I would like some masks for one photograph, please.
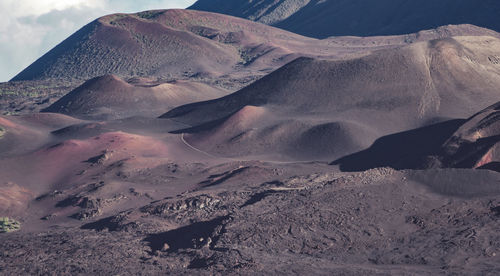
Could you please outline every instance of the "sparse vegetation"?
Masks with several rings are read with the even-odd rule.
[[[13,91],[6,90],[4,91],[5,90],[0,90],[0,95],[2,96],[13,95],[17,95],[17,92]]]
[[[115,14],[107,16],[106,17],[107,21],[112,25],[118,25],[119,22],[118,21],[123,18],[128,16],[125,14]]]
[[[5,129],[0,126],[0,137],[1,139],[4,135],[6,131],[5,130]]]
[[[0,115],[7,116],[12,116],[20,114],[19,112],[13,111],[5,111]]]
[[[158,11],[152,10],[154,11],[146,11],[138,13],[137,14],[138,17],[145,19],[153,19],[165,12],[163,11]]]
[[[20,222],[17,221],[13,219],[6,217],[0,217],[0,233],[4,233],[16,231],[20,230],[21,226]]]
[[[26,81],[8,82],[0,83],[0,111],[1,109],[0,115],[15,115],[36,112],[48,106],[52,99],[57,99],[75,88],[82,83],[81,81],[57,80],[50,79],[46,80]]]

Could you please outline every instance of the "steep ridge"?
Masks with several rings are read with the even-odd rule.
[[[153,80],[136,78],[132,79],[127,82],[113,75],[107,75],[89,80],[57,101],[42,111],[47,112],[61,113],[88,119],[114,119],[122,117],[136,116],[155,117],[174,107],[192,102],[216,98],[228,94],[225,90],[212,87],[201,83],[184,81],[179,81],[167,83],[158,82]]]
[[[240,17],[275,26],[306,36],[321,38],[332,36],[343,36],[347,35],[362,36],[406,34],[450,24],[472,24],[498,31],[500,30],[500,24],[497,19],[500,15],[500,2],[492,0],[481,1],[467,0],[424,0],[420,1],[382,0],[371,1],[357,0],[268,0],[261,1],[243,0],[198,0],[190,9],[201,10],[226,14]]]
[[[197,11],[177,10],[159,10],[130,14],[115,14],[102,17],[85,26],[17,75],[13,80],[25,80],[51,78],[73,78],[86,79],[112,73],[122,76],[160,76],[165,78],[194,76],[220,76],[240,69],[261,70],[278,67],[293,59],[294,54],[329,56],[335,54],[336,48],[327,43],[304,37],[275,28],[234,17]]]
[[[292,16],[305,6],[311,2],[311,0],[267,0],[263,1],[235,0],[230,1],[224,0],[200,0],[188,8],[190,9],[207,11],[225,14],[245,18],[262,23],[271,25],[276,24]]]
[[[250,124],[228,136],[210,142],[210,149],[225,154],[239,155],[237,147],[252,149],[251,153],[244,151],[246,155],[276,152],[289,156],[306,148],[300,141],[307,141],[313,145],[320,140],[333,145],[341,134],[341,141],[358,141],[345,148],[349,151],[369,145],[377,138],[392,133],[423,126],[449,118],[463,118],[499,99],[500,67],[498,63],[500,40],[492,37],[457,37],[417,43],[407,47],[379,51],[361,58],[341,61],[329,61],[300,58],[249,86],[237,92],[219,99],[186,105],[172,110],[162,116],[195,126],[183,132],[193,133],[186,138],[194,143],[207,139],[207,129],[220,128],[247,105],[265,108],[271,115],[264,115],[255,123]],[[299,155],[314,157],[313,151],[323,153],[323,157],[341,157],[339,152],[321,150],[318,143],[316,150],[310,150]],[[291,150],[280,150],[284,145]]]

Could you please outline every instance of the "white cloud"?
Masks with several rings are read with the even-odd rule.
[[[74,32],[97,17],[107,14],[121,12],[134,12],[153,9],[184,8],[192,4],[196,0],[144,0],[140,1],[128,0],[0,0],[0,7],[0,46],[0,81],[7,81],[38,58]]]

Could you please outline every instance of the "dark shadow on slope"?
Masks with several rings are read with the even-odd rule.
[[[108,231],[115,231],[117,230],[119,225],[118,224],[115,220],[115,217],[111,216],[111,217],[104,218],[90,223],[84,224],[81,228],[81,229],[90,230],[102,231],[106,229],[108,229]]]
[[[500,206],[498,206],[490,208],[491,212],[494,213],[495,216],[500,217]]]
[[[198,222],[166,232],[155,234],[151,234],[143,240],[148,242],[151,249],[151,253],[161,250],[172,252],[182,249],[195,248],[199,248],[207,243],[208,238],[211,238],[213,243],[217,242],[218,236],[224,232],[225,221],[230,218],[228,216],[222,216],[209,221]]]
[[[168,133],[177,134],[188,133],[188,134],[205,132],[210,131],[218,127],[228,120],[234,115],[238,113],[246,105],[240,104],[235,110],[228,115],[218,119],[212,120],[193,126],[172,131]],[[178,109],[182,109],[184,106],[182,106],[172,110],[158,118],[172,118],[167,116],[171,112],[175,111]],[[198,103],[185,105],[184,107],[189,107],[193,105],[195,109]],[[204,103],[203,101],[199,103]],[[175,116],[172,117],[175,118]]]
[[[219,119],[198,125],[193,127],[183,128],[178,130],[170,131],[169,133],[173,134],[192,133],[198,133],[200,132],[212,130],[214,128],[215,128],[221,124],[233,115],[234,113],[230,115],[221,119]]]
[[[386,136],[379,139],[369,148],[365,150],[343,157],[331,163],[331,165],[338,165],[342,171],[363,171],[374,168],[381,167],[391,167],[395,169],[415,169],[422,168],[427,162],[427,157],[438,154],[442,146],[450,136],[467,120],[461,119],[455,119],[425,127]]]
[[[240,168],[226,172],[222,174],[213,175],[209,176],[209,179],[201,182],[199,184],[203,187],[210,187],[215,186],[221,184],[235,176],[236,176],[245,171],[249,169],[249,167],[242,167],[244,168]]]
[[[85,224],[80,229],[88,230],[103,231],[103,230],[112,231],[130,231],[133,229],[137,229],[138,225],[137,223],[133,221],[131,222],[127,220],[127,212],[116,215],[100,219],[96,221]]]
[[[250,199],[247,200],[244,204],[239,207],[242,208],[243,208],[254,204],[264,199],[270,195],[276,193],[278,193],[278,191],[268,190],[269,191],[264,191],[259,193],[253,194]]]

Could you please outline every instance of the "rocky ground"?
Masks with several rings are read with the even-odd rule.
[[[323,172],[304,176],[285,176],[283,165],[274,165],[274,173],[244,184],[236,176],[249,169],[258,174],[258,163],[253,166],[229,170],[224,174],[210,176],[191,191],[160,200],[95,221],[81,223],[80,227],[54,226],[50,230],[39,232],[20,232],[1,235],[0,272],[11,274],[38,274],[59,275],[92,274],[134,275],[139,274],[273,274],[284,275],[305,273],[355,275],[364,274],[387,275],[496,275],[499,270],[500,236],[496,230],[500,225],[500,187],[491,183],[498,183],[499,175],[494,172],[478,170],[397,171],[390,169],[375,169],[360,173]],[[474,191],[452,184],[465,176],[476,181]],[[325,165],[304,163],[298,171],[315,167],[317,171],[325,171]]]

